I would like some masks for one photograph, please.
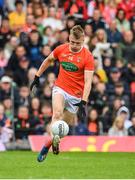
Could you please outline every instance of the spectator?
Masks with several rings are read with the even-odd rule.
[[[35,134],[40,134],[42,133],[42,129],[40,127],[40,123],[39,119],[32,117],[30,117],[29,110],[27,106],[20,106],[18,110],[17,121],[15,123],[15,134],[17,139],[27,139],[28,137],[28,135]]]
[[[45,130],[46,128],[50,122],[51,121],[52,111],[51,104],[50,103],[46,101],[46,102],[43,103],[41,107],[41,111],[40,122],[43,124],[44,128]]]
[[[53,46],[53,49],[57,47],[59,45],[64,44],[62,43],[67,43],[69,34],[68,35],[68,31],[65,29],[61,30],[61,31],[59,35],[58,40]]]
[[[112,93],[113,95],[114,91],[114,84],[120,81],[121,75],[121,73],[119,69],[115,67],[112,67],[110,73],[110,78],[108,83],[106,84],[107,88],[107,91],[110,95]]]
[[[13,136],[13,131],[14,130],[10,129],[11,127],[11,123],[10,119],[7,118],[5,114],[5,110],[3,105],[1,103],[0,106],[0,138],[1,142],[5,144],[9,142],[10,142],[10,141]]]
[[[27,73],[28,79],[28,84],[29,86],[32,82],[34,78],[35,74],[37,71],[37,69],[33,67],[31,67],[28,71],[28,75]]]
[[[20,58],[19,61],[18,67],[19,65],[18,69],[14,72],[14,81],[18,84],[16,85],[21,86],[25,84],[26,86],[28,83],[28,77],[27,77],[29,66],[30,63],[28,58],[25,56],[24,56]]]
[[[115,19],[117,9],[116,8],[116,2],[113,0],[109,0],[106,4],[102,13],[106,23],[109,24]]]
[[[58,30],[62,30],[63,29],[63,25],[62,21],[56,18],[56,8],[53,6],[52,5],[49,9],[49,17],[45,18],[42,23],[44,27],[50,26],[54,31]]]
[[[2,21],[0,31],[0,46],[2,49],[5,45],[10,39],[13,34],[10,29],[9,23],[9,19],[6,17],[2,19]]]
[[[31,125],[33,128],[35,127],[34,133],[37,134],[43,134],[45,130],[44,126],[44,122],[41,112],[40,114],[41,104],[39,98],[35,97],[31,99],[30,106],[30,111],[31,117],[30,121]]]
[[[98,113],[96,109],[91,109],[88,114],[88,130],[90,135],[99,135],[100,134],[99,130],[100,132],[99,118],[98,120],[99,116],[98,118]]]
[[[114,93],[114,94],[109,96],[108,99],[110,105],[113,105],[110,103],[112,103],[114,99],[118,97],[118,98],[122,99],[123,103],[122,101],[122,104],[128,107],[130,107],[130,99],[129,94],[126,93],[124,87],[123,83],[121,82],[117,82],[116,84],[115,82]]]
[[[3,76],[1,79],[0,88],[1,86],[0,91],[0,101],[2,101],[8,97],[9,98],[11,98],[11,96],[14,96],[14,104],[17,109],[19,99],[17,98],[19,98],[18,95],[18,91],[16,87],[14,85],[11,78],[8,76]],[[13,95],[12,93],[13,90]]]
[[[2,7],[3,9],[4,5],[4,0],[1,0],[0,3],[0,7]]]
[[[28,106],[30,102],[30,92],[28,87],[24,85],[21,87],[20,86],[19,95],[19,105],[26,106]]]
[[[93,28],[93,32],[94,32],[99,29],[106,29],[106,24],[101,18],[101,14],[99,9],[95,9],[93,15],[93,17],[92,18],[87,20],[87,23],[91,25]]]
[[[95,91],[92,92],[90,98],[90,100],[92,107],[96,108],[98,113],[101,114],[102,114],[102,112],[103,108],[107,105],[107,101],[106,88],[105,83],[101,82],[100,82],[96,84]]]
[[[128,73],[128,68],[125,63],[124,60],[120,59],[117,59],[115,63],[116,68],[118,68],[121,72],[121,78],[126,81],[128,82],[128,79],[126,78]],[[129,64],[130,64],[130,63],[129,62]],[[128,66],[129,66],[129,65],[128,64]]]
[[[130,63],[131,61],[135,59],[135,43],[133,39],[133,32],[130,30],[125,32],[123,37],[123,41],[119,43],[119,48],[117,48],[116,53],[116,58],[119,59],[123,59],[126,63]]]
[[[26,139],[28,136],[29,135],[31,134],[31,130],[29,113],[28,107],[24,106],[20,106],[18,109],[17,117],[17,121],[15,123],[15,135],[17,139]]]
[[[50,88],[49,84],[45,84],[45,86],[43,88],[43,92],[41,96],[41,100],[44,102],[47,101],[51,101],[52,100],[52,96],[51,87]]]
[[[105,33],[104,29],[99,29],[95,32],[96,36],[94,35],[91,39],[91,45],[93,44],[92,54],[98,59],[99,63],[99,67],[102,68],[103,66],[103,57],[107,56],[109,56],[107,55],[112,56],[112,50],[110,49],[111,45],[110,43],[107,43],[107,39],[106,32]]]
[[[111,43],[119,43],[122,39],[122,35],[117,28],[117,25],[116,20],[112,20],[109,24],[109,28],[107,30],[107,41]],[[117,47],[116,45],[115,47]]]
[[[129,30],[130,30],[130,24],[128,20],[127,21],[125,17],[126,15],[123,9],[119,9],[117,12],[116,16],[117,28],[121,33],[123,33]]]
[[[133,82],[135,82],[135,62],[133,61],[128,64],[128,68],[127,72],[126,77],[127,82],[130,84]]]
[[[88,15],[87,17],[87,8],[85,2],[82,0],[67,0],[64,4],[64,8],[65,14],[69,15],[70,16],[74,16],[78,18],[87,19]]]
[[[35,13],[36,9],[41,9],[43,12],[45,7],[46,7],[44,3],[42,2],[44,1],[36,0],[31,0],[29,4],[28,2],[27,10],[29,14],[33,14],[35,18],[37,14]]]
[[[53,44],[55,41],[56,40],[52,40],[53,38],[53,31],[51,27],[49,26],[48,26],[44,28],[42,36],[42,41],[43,39],[42,44],[44,45],[48,44],[48,45],[53,43],[51,41],[54,41]]]
[[[44,16],[44,10],[43,6],[38,6],[36,7],[35,5],[34,11],[34,15],[35,19],[39,18],[39,19],[43,20]]]
[[[130,116],[130,113],[128,108],[124,106],[120,107],[120,108],[117,113],[117,115],[121,117],[124,121],[124,126],[127,130],[132,124],[133,123],[129,120]]]
[[[134,38],[133,38],[135,41],[135,20],[134,18],[131,22],[131,29],[133,33]],[[135,16],[134,17],[135,19]]]
[[[47,77],[46,82],[49,86],[51,89],[53,87],[55,82],[56,78],[55,74],[52,72],[51,72],[47,74]]]
[[[11,99],[12,98],[7,98],[9,97],[5,98],[3,101],[3,104],[5,109],[5,113],[6,117],[12,121],[14,120],[13,117],[14,119],[13,108],[13,103]]]
[[[0,48],[0,78],[3,74],[4,75],[6,64],[7,66],[7,60],[4,53],[4,50]]]
[[[92,86],[93,86],[92,90],[95,90],[96,86],[101,80],[99,75],[95,73],[94,73],[92,82]]]
[[[35,97],[31,99],[30,106],[30,111],[33,117],[34,116],[39,117],[40,113],[41,104],[39,98]]]
[[[18,33],[22,30],[21,29],[25,23],[26,15],[26,14],[23,10],[23,1],[19,0],[16,0],[15,5],[16,8],[15,11],[14,11],[9,14],[9,18],[10,26],[13,32]]]
[[[93,15],[93,13],[95,9],[99,9],[100,12],[103,13],[105,5],[104,0],[97,0],[93,1],[89,1],[88,4],[88,13],[89,17],[92,17]]]
[[[12,72],[14,72],[17,68],[18,70],[19,59],[26,55],[26,50],[24,46],[22,45],[20,45],[16,47],[15,52],[14,50],[8,62],[7,69],[8,70]]]
[[[52,110],[51,105],[50,103],[46,101],[46,102],[43,103],[41,107],[41,112],[44,118],[50,118],[52,114]]]
[[[15,10],[15,0],[6,0],[5,2],[5,6],[8,12],[11,12]]]
[[[112,106],[106,106],[103,110],[103,112],[101,116],[103,124],[103,130],[106,134],[111,126],[112,126],[113,122],[113,121],[117,115],[118,110],[119,110],[122,105],[122,100],[119,98],[115,98],[112,103]]]
[[[5,3],[5,7],[8,12],[16,11],[14,10],[16,9],[15,4],[16,0],[6,0]],[[22,0],[23,2],[23,10],[26,11],[27,1],[23,0]]]
[[[69,16],[68,18],[67,16],[66,27],[67,31],[70,32],[70,29],[76,24],[75,19],[73,16]]]
[[[48,68],[44,73],[44,77],[45,76],[49,73],[52,72],[56,75],[58,71],[58,66],[59,66],[57,62],[57,61],[53,62],[52,62]],[[51,47],[47,44],[48,45],[44,45],[42,49],[42,61],[49,55],[51,51]]]
[[[6,42],[4,50],[5,56],[7,59],[8,60],[9,60],[11,56],[17,47],[19,43],[19,39],[15,36],[11,36],[11,37],[7,43]]]
[[[22,26],[21,32],[28,33],[29,34],[32,30],[36,30],[37,29],[35,25],[34,24],[34,20],[35,22],[34,17],[32,14],[28,14],[26,17],[26,22],[23,27]]]
[[[5,113],[5,109],[3,105],[1,103],[0,105],[0,125],[1,127],[5,127],[10,128],[11,126],[11,120],[6,117]]]
[[[134,113],[131,119],[132,124],[133,125],[129,127],[128,130],[128,135],[131,136],[135,136],[135,117]]]
[[[110,44],[110,43],[107,42],[107,34],[105,30],[103,29],[99,29],[94,33],[96,33],[97,39],[98,43],[97,41],[96,47],[100,49],[101,52],[100,52],[103,57],[110,56],[108,57],[112,57],[112,49],[110,49],[116,46],[115,43]]]
[[[124,121],[121,117],[117,116],[114,121],[113,125],[109,130],[108,135],[111,136],[127,136],[127,134],[128,134],[126,129],[124,127]]]
[[[110,73],[112,67],[113,61],[112,63],[112,58],[110,57],[105,57],[103,61],[103,68],[107,76],[107,81],[109,79]]]
[[[84,27],[85,37],[85,41],[84,41],[86,49],[87,48],[89,48],[88,45],[89,42],[93,34],[93,30],[91,25],[87,24],[86,23]]]
[[[135,1],[133,0],[123,0],[118,4],[117,8],[118,10],[121,9],[124,11],[126,15],[126,19],[131,19],[132,16],[135,15],[134,11],[135,7]]]
[[[77,116],[75,118],[75,125],[74,123],[71,127],[70,125],[69,135],[81,135],[79,136],[85,135],[89,135],[88,127],[87,126],[86,122],[82,121],[81,122]]]
[[[42,51],[42,57],[43,55],[42,60],[44,60],[51,52],[51,47],[47,44],[43,46]]]
[[[117,68],[116,67],[112,67],[110,73],[110,78],[107,84],[106,83],[106,87],[108,95],[114,94],[114,90],[115,84],[122,80],[121,77],[121,71]],[[129,90],[127,83],[124,81],[123,83],[126,94],[127,92],[128,94]]]
[[[40,66],[42,58],[41,53],[41,49],[40,51],[42,43],[40,37],[39,32],[36,30],[32,30],[30,34],[29,42],[29,46],[27,47],[28,55],[28,56],[30,60],[31,66],[38,68]]]

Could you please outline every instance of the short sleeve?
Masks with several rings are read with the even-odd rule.
[[[54,58],[58,59],[58,57],[61,51],[62,47],[61,45],[57,47],[53,50],[53,54]]]
[[[85,70],[94,71],[94,59],[93,55],[89,52],[88,51],[85,59],[85,69],[84,67]]]

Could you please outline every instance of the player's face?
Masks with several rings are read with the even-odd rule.
[[[69,38],[69,44],[71,51],[76,52],[80,51],[84,43],[84,37],[79,38],[81,39],[77,39],[72,35],[70,35]]]

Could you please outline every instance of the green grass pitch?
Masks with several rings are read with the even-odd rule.
[[[7,152],[0,152],[0,178],[13,178],[17,179],[21,178],[28,179],[35,179],[33,178],[42,179],[49,179],[53,178],[62,179],[105,179],[130,179],[135,178],[135,153],[102,153],[80,152],[75,152],[61,153],[58,155],[54,155],[50,152],[47,158],[43,163],[38,163],[36,160],[37,154],[29,151],[11,151]]]

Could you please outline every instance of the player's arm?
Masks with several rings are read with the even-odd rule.
[[[94,59],[92,55],[90,54],[88,58],[87,59],[84,70],[84,88],[82,98],[83,99],[79,102],[81,103],[76,104],[79,108],[78,113],[80,120],[84,120],[86,116],[86,111],[85,107],[87,103],[91,88],[92,81],[93,77],[94,67]]]
[[[42,74],[50,65],[55,59],[53,55],[53,53],[51,53],[42,63],[36,74],[36,76],[40,77]]]
[[[93,71],[85,70],[84,73],[84,89],[83,93],[82,100],[86,102],[88,101],[88,98],[90,93],[91,87],[93,76]]]
[[[78,113],[79,117],[80,120],[83,121],[84,121],[86,116],[86,112],[85,108],[86,104],[87,103],[91,88],[92,81],[93,75],[93,71],[87,70],[85,70],[84,73],[84,89],[82,99],[80,102],[81,103],[74,104],[79,107]]]

